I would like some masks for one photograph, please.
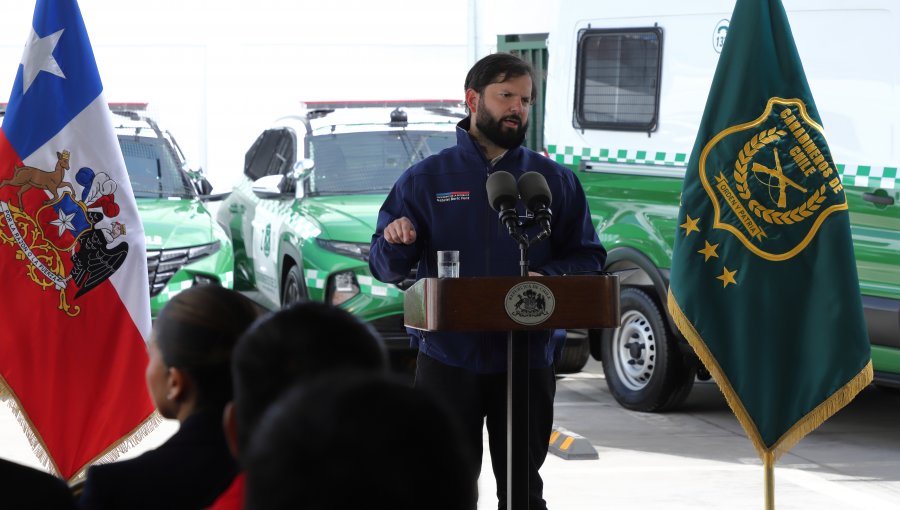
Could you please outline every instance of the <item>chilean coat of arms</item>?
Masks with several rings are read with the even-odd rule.
[[[527,325],[535,325],[546,321],[553,313],[555,309],[555,298],[551,290],[546,286],[540,283],[531,281],[526,281],[515,285],[507,292],[504,305],[508,316],[517,323]]]
[[[126,232],[125,224],[115,220],[121,210],[114,197],[119,185],[106,174],[84,166],[75,173],[75,183],[66,180],[66,171],[70,170],[71,154],[67,149],[57,153],[57,163],[52,171],[16,163],[12,177],[0,181],[0,189],[7,187],[18,188],[14,199],[0,200],[0,243],[13,247],[17,264],[22,264],[29,279],[44,290],[51,288],[59,292],[59,309],[70,316],[77,316],[81,308],[69,303],[66,290],[71,284],[76,287],[75,300],[105,281],[122,266],[127,256],[129,247],[122,237]],[[50,195],[44,201],[35,207],[32,202],[23,201],[23,193],[33,188],[43,190]],[[80,194],[76,191],[75,184],[82,188]]]

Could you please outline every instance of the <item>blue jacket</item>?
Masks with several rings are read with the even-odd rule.
[[[520,276],[520,253],[518,244],[499,221],[497,212],[490,207],[485,186],[489,174],[494,171],[507,171],[517,179],[526,171],[537,171],[545,176],[552,194],[551,237],[532,245],[528,250],[529,269],[547,275],[598,272],[605,262],[606,253],[596,234],[582,187],[573,172],[545,157],[526,148],[519,147],[509,150],[492,168],[477,143],[468,133],[469,119],[465,119],[457,126],[457,144],[412,166],[398,179],[379,212],[376,231],[372,239],[369,266],[374,276],[384,282],[394,283],[402,281],[417,264],[417,278],[437,276],[436,252],[440,250],[460,250],[460,277]],[[504,372],[507,368],[507,332],[426,332],[409,329],[412,345],[425,354],[446,364],[482,373]],[[531,368],[546,368],[552,364],[556,345],[548,332],[530,333],[529,346]],[[404,216],[410,219],[416,230],[416,243],[409,245],[386,243],[382,232],[391,221]],[[540,229],[535,225],[525,231],[532,240]],[[519,204],[520,217],[526,213]]]

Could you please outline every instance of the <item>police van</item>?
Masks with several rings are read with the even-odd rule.
[[[543,145],[548,156],[574,170],[584,186],[600,239],[609,251],[608,269],[620,272],[622,321],[619,329],[590,332],[591,354],[602,362],[608,387],[620,404],[633,410],[658,411],[676,408],[687,397],[696,378],[710,377],[674,326],[665,305],[683,179],[729,24],[734,2],[705,0],[692,2],[568,0],[547,40],[548,56]],[[888,0],[861,0],[853,3],[824,0],[784,0],[792,31],[847,197],[861,291],[871,343],[876,385],[900,387],[900,141],[897,66],[874,55],[891,55],[899,46],[897,6]]]

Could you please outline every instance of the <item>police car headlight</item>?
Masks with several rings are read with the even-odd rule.
[[[347,301],[360,293],[360,289],[354,273],[350,271],[346,271],[333,274],[329,279],[328,298],[331,304],[337,306]]]
[[[370,244],[366,243],[357,243],[328,240],[317,238],[316,241],[319,246],[329,251],[367,262],[369,256]]]

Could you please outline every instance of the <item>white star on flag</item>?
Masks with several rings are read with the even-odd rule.
[[[62,34],[65,29],[62,29],[44,38],[40,38],[32,27],[31,33],[25,47],[21,63],[23,67],[22,80],[23,78],[23,94],[26,93],[37,76],[41,71],[45,71],[65,79],[65,76],[52,54],[57,45]]]
[[[58,210],[59,218],[55,220],[50,221],[50,224],[58,226],[58,236],[62,237],[63,233],[68,229],[74,231],[74,226],[71,221],[74,216],[74,213],[70,214],[66,214],[63,210]]]

